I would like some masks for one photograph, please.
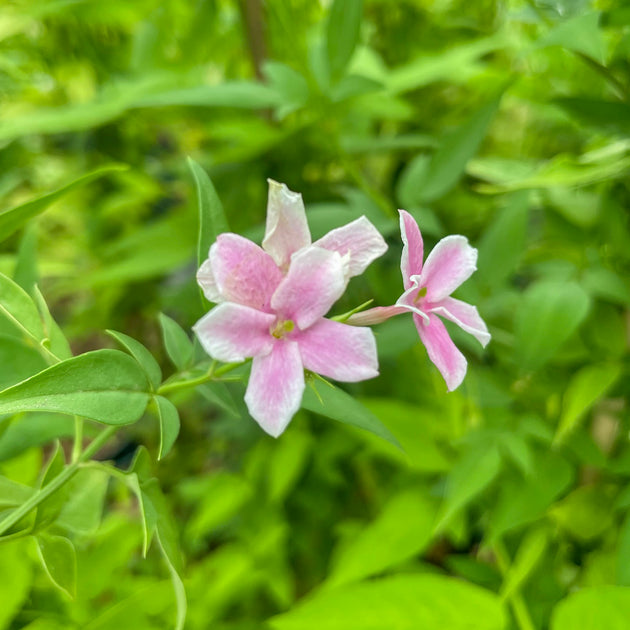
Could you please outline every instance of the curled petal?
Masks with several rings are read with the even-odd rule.
[[[332,230],[323,237],[314,243],[313,245],[329,250],[338,252],[343,257],[348,255],[348,276],[352,277],[363,273],[373,260],[385,253],[387,246],[381,234],[366,217],[362,216],[349,224]]]
[[[248,357],[253,357],[270,352],[274,339],[270,333],[270,328],[275,321],[275,316],[239,304],[229,303],[224,303],[215,307],[194,325],[193,329],[205,351],[215,359],[226,362],[241,361]]]
[[[221,300],[220,292],[215,280],[210,259],[208,257],[202,264],[197,273],[196,278],[198,283],[207,299],[211,302],[220,302]]]
[[[392,317],[403,313],[407,313],[410,309],[406,307],[393,305],[394,306],[382,307],[376,307],[355,313],[349,317],[346,323],[355,326],[369,326],[381,323]]]
[[[262,245],[264,250],[270,254],[277,265],[283,269],[287,269],[292,255],[296,251],[311,244],[311,237],[307,222],[305,210],[301,194],[289,190],[287,186],[274,181],[270,179],[267,211],[265,236]]]
[[[407,289],[412,285],[411,276],[421,274],[423,266],[423,242],[420,230],[414,218],[406,210],[399,210],[401,235],[403,243],[403,250],[401,260],[401,270],[405,289]]]
[[[421,309],[419,305],[421,302],[417,300],[420,288],[418,285],[418,280],[419,276],[413,276],[411,285],[398,299],[396,302],[396,306],[405,310],[413,312],[415,316],[417,316],[425,321],[427,325],[429,322],[429,316]]]
[[[277,437],[282,433],[300,406],[304,388],[304,375],[301,356],[296,342],[289,340],[280,340],[275,343],[271,352],[264,356],[258,356],[253,359],[250,378],[245,396],[245,400],[250,414],[268,434]]]
[[[477,250],[469,245],[465,237],[458,235],[451,235],[440,240],[427,258],[423,270],[418,279],[418,286],[427,288],[427,300],[431,302],[437,302],[448,296],[476,271]]]
[[[376,344],[372,330],[365,328],[359,328],[331,320],[322,319],[304,331],[296,338],[305,368],[338,381],[355,382],[378,376],[378,364]]]
[[[446,382],[448,391],[452,391],[460,385],[466,375],[467,363],[465,358],[452,341],[444,325],[435,314],[429,314],[429,324],[425,323],[425,320],[414,314],[413,318],[421,340],[426,348],[430,359],[438,369]]]
[[[491,338],[490,334],[485,323],[480,316],[476,307],[467,303],[453,298],[449,297],[444,299],[440,302],[432,305],[430,312],[434,313],[457,324],[462,329],[471,334],[485,347]]]
[[[233,302],[261,310],[268,310],[271,297],[282,279],[282,273],[269,255],[253,242],[239,235],[228,233],[218,235],[217,241],[210,248],[210,265],[216,286],[223,301]]]
[[[282,317],[294,321],[302,331],[326,314],[333,304],[343,293],[347,283],[342,258],[338,253],[312,246],[299,251],[293,256],[289,270],[272,297],[271,305]]]

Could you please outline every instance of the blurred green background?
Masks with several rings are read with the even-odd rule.
[[[157,314],[164,311],[187,330],[204,313],[195,282],[197,229],[196,191],[184,158],[189,155],[208,170],[233,230],[260,242],[264,223],[268,176],[303,194],[314,238],[365,213],[389,240],[389,252],[352,283],[332,314],[341,313],[373,297],[377,305],[392,304],[402,291],[397,207],[414,214],[425,237],[425,252],[446,234],[464,234],[479,251],[479,270],[456,295],[477,305],[494,338],[485,351],[457,328],[448,328],[470,363],[461,389],[450,395],[419,342],[410,317],[398,317],[376,328],[381,368],[379,379],[347,388],[397,436],[406,453],[371,435],[302,410],[278,441],[263,434],[244,409],[241,383],[172,398],[182,413],[182,431],[173,452],[155,467],[179,529],[188,602],[187,628],[224,630],[349,628],[620,630],[630,627],[630,464],[628,399],[630,274],[630,3],[622,0],[375,0],[336,2],[233,0],[5,0],[0,7],[0,209],[10,208],[109,164],[127,165],[69,193],[2,246],[0,270],[25,286],[36,280],[76,353],[114,345],[103,330],[122,330],[152,349],[166,374],[174,371],[162,346]],[[104,490],[102,523],[73,536],[78,552],[78,591],[74,600],[53,586],[26,542],[0,544],[0,628],[117,630],[173,627],[175,606],[167,572],[154,548],[143,560],[138,509],[126,489],[112,480]],[[0,420],[0,473],[13,480],[34,484],[54,438],[72,435],[71,421],[25,416]],[[160,439],[155,422],[149,418],[126,430],[104,457],[126,468],[138,443],[155,453]],[[3,388],[43,368],[35,361],[17,362],[10,344],[1,342],[0,378]]]

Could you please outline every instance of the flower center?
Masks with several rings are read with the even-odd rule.
[[[421,299],[425,297],[427,293],[427,287],[422,287],[417,293],[413,301],[415,305],[417,303],[421,300]]]
[[[293,330],[295,326],[293,320],[278,320],[274,327],[270,331],[273,337],[280,339]]]

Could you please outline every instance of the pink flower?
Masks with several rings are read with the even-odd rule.
[[[236,234],[221,234],[210,249],[209,258],[201,266],[197,278],[208,299],[218,304],[193,327],[207,354],[218,360],[231,362],[253,357],[251,373],[245,397],[249,412],[267,433],[277,437],[283,431],[300,406],[304,387],[304,368],[339,381],[354,382],[378,376],[378,367],[375,340],[371,331],[323,318],[345,289],[349,278],[362,272],[372,260],[384,252],[386,246],[380,234],[365,217],[332,231],[312,245],[301,196],[288,190],[286,186],[270,181],[268,213],[263,248]]]
[[[374,308],[352,316],[348,321],[355,325],[370,325],[411,310],[421,340],[426,347],[429,357],[439,370],[446,382],[449,392],[455,389],[461,384],[466,372],[468,362],[452,341],[440,317],[450,320],[472,335],[485,347],[490,340],[490,334],[476,307],[451,297],[451,293],[470,277],[476,269],[477,250],[470,246],[466,238],[458,235],[448,236],[438,242],[423,264],[423,243],[418,224],[408,212],[400,210],[400,223],[403,248],[401,268],[405,290],[394,306]]]

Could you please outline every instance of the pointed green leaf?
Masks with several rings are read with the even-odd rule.
[[[0,315],[4,316],[17,330],[38,345],[44,337],[44,328],[37,307],[30,296],[17,284],[5,275],[0,274]]]
[[[558,603],[554,609],[552,615],[550,630],[627,630],[630,617],[630,587],[602,585],[587,587],[573,593]]]
[[[158,459],[161,459],[169,453],[179,433],[180,427],[180,420],[177,408],[167,399],[161,396],[155,396],[154,398],[160,426],[160,445]]]
[[[162,377],[160,366],[150,351],[142,344],[133,338],[123,333],[112,330],[105,331],[123,346],[136,360],[144,370],[153,389],[157,389],[161,383]]]
[[[331,75],[334,80],[341,76],[351,58],[359,39],[363,5],[362,0],[334,0],[329,13],[326,35],[327,55]]]
[[[222,204],[210,179],[203,168],[196,162],[189,157],[187,161],[195,182],[199,217],[198,252],[198,266],[208,257],[209,248],[220,233],[228,232],[229,228]]]
[[[149,397],[146,376],[136,361],[125,353],[114,350],[96,350],[58,363],[26,380],[0,392],[0,413],[12,414],[22,411],[45,411],[76,415],[107,424],[119,425],[132,423],[139,419],[145,410]]]
[[[314,381],[305,389],[302,402],[302,407],[308,410],[330,418],[334,420],[366,430],[386,440],[402,450],[399,441],[378,418],[353,397],[342,390],[331,385],[322,383],[317,386]]]
[[[81,177],[51,193],[42,196],[9,210],[0,213],[0,241],[3,241],[20,228],[26,222],[44,211],[53,203],[68,193],[77,188],[93,181],[108,174],[124,170],[128,167],[121,165],[110,165],[101,168]]]
[[[76,557],[75,549],[70,540],[65,537],[41,534],[36,537],[38,553],[41,561],[48,575],[54,584],[72,598],[74,598],[76,593],[76,578],[77,574]]]
[[[0,508],[11,507],[19,505],[27,500],[34,492],[32,488],[23,484],[17,482],[0,475]]]
[[[43,323],[45,337],[42,341],[42,345],[51,351],[60,360],[71,358],[73,355],[68,341],[49,311],[47,303],[38,286],[36,284],[33,288],[33,297],[39,311],[41,319]]]
[[[522,587],[540,562],[548,545],[548,537],[547,532],[543,529],[534,529],[527,533],[524,538],[519,547],[513,562],[508,572],[505,577],[501,592],[502,597],[507,600]]]
[[[162,331],[163,341],[168,355],[172,362],[181,372],[190,366],[193,358],[193,345],[189,337],[179,324],[169,317],[160,312],[159,319]]]
[[[67,483],[68,497],[63,506],[55,523],[56,525],[80,534],[93,534],[100,526],[109,480],[107,472],[99,468],[86,468],[81,470]]]
[[[68,488],[65,486],[56,491],[43,501],[37,508],[35,520],[33,527],[34,531],[45,528],[57,518],[68,495]],[[41,484],[41,488],[45,487],[62,472],[65,466],[65,459],[63,450],[58,442],[57,442],[53,453],[45,469]]]

